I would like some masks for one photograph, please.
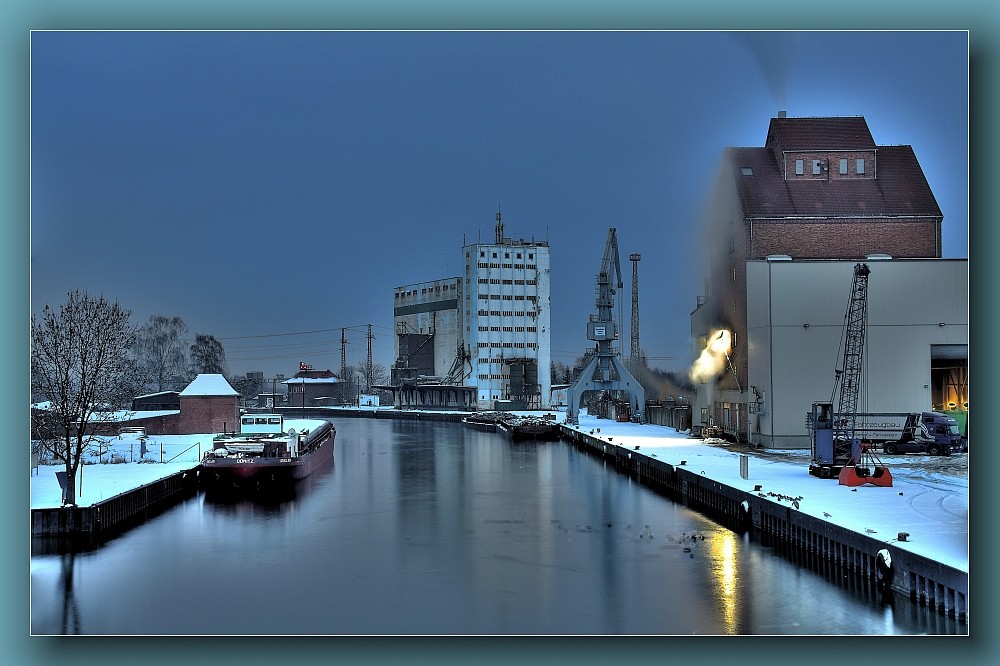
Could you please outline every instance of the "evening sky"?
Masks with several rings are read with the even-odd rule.
[[[36,31],[31,34],[31,312],[60,303],[76,288],[121,302],[141,325],[152,315],[180,316],[193,334],[210,333],[224,342],[230,371],[294,374],[299,362],[339,370],[341,329],[346,327],[348,364],[363,363],[368,323],[372,325],[374,361],[388,368],[393,360],[393,288],[462,274],[462,243],[491,242],[498,207],[509,237],[549,241],[551,248],[552,359],[570,364],[589,346],[584,323],[594,310],[595,283],[609,227],[616,227],[625,287],[614,310],[621,313],[627,354],[631,301],[631,253],[639,251],[640,341],[653,366],[682,371],[694,360],[689,317],[704,289],[700,220],[725,146],[762,146],[772,116],[865,116],[877,145],[911,144],[943,213],[943,257],[968,257],[968,34],[963,31],[911,32],[379,32],[173,32]]]

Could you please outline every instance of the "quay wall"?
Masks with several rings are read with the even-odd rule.
[[[804,564],[811,563],[823,567],[834,567],[842,574],[854,579],[873,583],[878,589],[901,594],[944,615],[966,622],[968,618],[968,574],[964,572],[874,538],[803,513],[759,494],[738,489],[708,478],[681,465],[672,465],[646,455],[604,441],[592,435],[561,426],[562,436],[580,449],[612,462],[619,471],[630,475],[674,500],[740,533],[749,532],[760,541]],[[888,552],[890,567],[880,551]]]
[[[198,488],[198,468],[174,474],[88,506],[31,509],[31,534],[33,538],[77,539],[92,543],[99,543],[126,530],[167,509],[181,500],[195,495]]]

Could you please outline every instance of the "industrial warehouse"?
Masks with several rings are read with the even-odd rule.
[[[809,448],[808,416],[813,402],[830,399],[836,381],[852,272],[860,261],[870,266],[869,316],[864,361],[866,384],[858,413],[905,413],[932,409],[953,414],[968,428],[968,260],[941,257],[942,214],[911,146],[877,146],[863,117],[793,118],[781,111],[770,123],[763,147],[727,147],[706,213],[705,290],[691,315],[692,358],[698,358],[723,330],[729,346],[709,373],[694,369],[695,393],[689,418],[694,430],[717,432],[730,439],[768,448]],[[549,242],[506,238],[499,210],[493,243],[463,243],[465,275],[400,286],[394,292],[396,358],[389,387],[397,408],[466,409],[545,409],[557,404],[564,386],[551,386],[549,332]],[[569,390],[575,403],[594,390],[621,393],[619,385],[585,377]],[[647,415],[633,397],[623,396],[619,408],[641,422]],[[601,374],[621,354],[608,339]],[[637,295],[633,293],[632,346],[638,348]],[[617,340],[619,327],[605,312]]]
[[[378,388],[393,391],[395,406],[403,408],[548,409],[550,390],[550,271],[548,242],[505,237],[502,215],[497,211],[494,243],[464,244],[465,275],[399,287],[394,292],[394,326],[396,330],[396,362],[392,369],[392,385]]]
[[[813,402],[829,400],[841,368],[838,364],[854,266],[863,261],[870,269],[868,336],[864,353],[865,385],[858,413],[902,413],[933,409],[953,413],[968,423],[968,260],[941,258],[942,215],[911,146],[877,146],[863,117],[789,118],[783,112],[771,120],[764,147],[726,149],[705,221],[710,239],[704,292],[690,318],[696,359],[722,331],[730,334],[730,345],[710,372],[699,375],[692,418],[696,428],[716,428],[730,438],[769,448],[809,448],[807,417]]]

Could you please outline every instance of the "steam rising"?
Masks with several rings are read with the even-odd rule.
[[[706,381],[718,376],[724,369],[727,362],[727,356],[731,347],[731,333],[727,330],[713,331],[705,348],[690,369],[689,375],[692,380],[699,383]]]
[[[762,74],[779,109],[786,109],[789,75],[789,65],[792,61],[794,35],[778,32],[764,32],[746,31],[730,33],[733,39],[747,49],[760,68]]]

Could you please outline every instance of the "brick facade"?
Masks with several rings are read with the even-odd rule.
[[[181,409],[177,425],[180,434],[218,433],[239,431],[239,425],[238,396],[186,396],[182,395],[180,399]]]
[[[903,221],[883,222],[872,219],[804,222],[778,221],[771,222],[755,221],[748,224],[749,259],[762,259],[775,254],[784,254],[800,259],[828,258],[833,259],[857,259],[872,254],[888,254],[895,258],[923,258],[940,256],[940,224],[936,221]]]
[[[713,332],[724,328],[734,335],[728,365],[715,380],[716,388],[745,401],[748,388],[747,282],[746,261],[784,254],[794,259],[864,260],[868,255],[886,254],[898,259],[941,257],[941,213],[911,146],[877,146],[863,118],[788,118],[783,115],[772,119],[764,147],[726,148],[722,165],[708,205],[705,248],[708,268],[704,297],[691,319],[696,358]],[[724,420],[718,409],[741,408],[716,396],[711,407],[717,419]],[[801,161],[801,173],[797,173],[797,161]]]

